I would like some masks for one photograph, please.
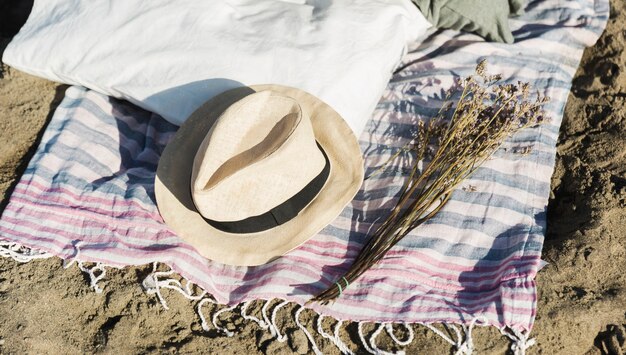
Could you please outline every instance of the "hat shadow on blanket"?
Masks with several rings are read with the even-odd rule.
[[[100,178],[90,182],[91,186],[94,190],[107,188],[113,185],[107,182],[122,178],[122,184],[126,185],[127,189],[125,194],[127,198],[133,197],[142,200],[150,200],[152,204],[156,204],[154,189],[154,177],[157,169],[158,159],[153,158],[155,154],[160,156],[162,150],[173,137],[178,127],[156,114],[132,105],[121,104],[121,100],[109,97],[113,110],[112,115],[115,119],[119,134],[119,166]],[[232,88],[241,87],[241,96],[249,94],[251,90],[238,81],[220,78],[197,81],[166,90],[152,96],[147,100],[173,100],[178,96],[183,95],[187,92],[201,90],[204,94],[213,96]],[[146,127],[150,128],[146,132]]]
[[[99,178],[88,182],[88,188],[94,191],[111,192],[122,189],[124,198],[129,199],[135,199],[153,204],[155,203],[154,190],[154,175],[156,171],[157,161],[153,154],[160,154],[160,146],[165,141],[169,140],[176,130],[176,126],[164,120],[160,116],[133,105],[126,104],[124,100],[108,97],[112,110],[110,118],[114,120],[117,127],[118,139],[113,146],[117,146],[118,153],[116,157],[119,162],[110,162],[104,166]]]

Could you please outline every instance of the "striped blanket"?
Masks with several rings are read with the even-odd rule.
[[[410,140],[417,121],[432,116],[442,104],[441,93],[452,85],[455,78],[470,74],[479,60],[487,58],[490,73],[501,73],[506,81],[526,81],[553,100],[547,107],[552,123],[524,131],[509,139],[499,151],[454,192],[450,202],[435,217],[412,232],[380,262],[344,291],[342,297],[331,305],[308,304],[318,313],[345,320],[421,323],[467,323],[479,316],[491,325],[525,331],[532,329],[537,299],[534,279],[542,264],[540,259],[546,223],[546,211],[559,128],[570,85],[585,46],[593,44],[604,28],[608,15],[608,0],[532,0],[524,15],[511,21],[516,44],[486,43],[474,35],[438,30],[410,50],[386,90],[360,142],[366,161],[367,176]],[[280,298],[301,304],[336,280],[346,270],[368,236],[394,204],[412,157],[406,154],[382,174],[365,181],[360,192],[335,221],[303,245],[275,261],[258,267],[225,266],[205,259],[164,225],[154,202],[153,180],[160,154],[177,128],[158,116],[121,101],[78,87],[70,87],[43,135],[42,142],[11,197],[0,221],[0,239],[49,252],[65,259],[76,258],[118,267],[161,261],[214,296],[219,303],[236,304],[247,300]]]

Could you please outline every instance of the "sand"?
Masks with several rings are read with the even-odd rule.
[[[566,108],[558,145],[557,161],[548,210],[548,227],[543,256],[550,264],[540,272],[537,279],[539,296],[537,321],[533,333],[537,343],[528,353],[609,354],[626,352],[626,128],[626,3],[615,0],[607,29],[596,45],[586,51],[576,76]],[[287,336],[287,342],[278,342],[253,322],[244,321],[238,314],[224,313],[219,323],[237,332],[231,339],[214,331],[203,332],[193,304],[175,292],[164,291],[170,310],[165,310],[153,295],[148,295],[140,288],[141,281],[152,270],[150,265],[107,270],[104,292],[98,295],[90,288],[88,278],[75,266],[64,269],[61,259],[51,258],[22,264],[0,257],[0,353],[147,353],[312,353],[306,337],[293,322],[294,305],[290,305],[278,314],[277,323]],[[62,98],[65,87],[2,66],[0,77],[0,158],[0,211],[5,207],[9,194],[26,165],[51,114]],[[477,353],[505,354],[509,344],[494,328],[476,328],[474,335]],[[449,353],[450,346],[430,331],[416,326],[416,338],[407,349],[407,353]],[[342,338],[353,351],[360,348],[355,324],[347,324],[340,333]],[[336,347],[316,334],[317,345],[326,353],[337,353]],[[376,342],[384,350],[398,349],[383,333]],[[312,329],[312,313],[306,311],[301,318]],[[259,316],[261,305],[257,301],[249,310]],[[7,43],[6,39],[0,39],[0,51]],[[366,332],[372,333],[374,325],[366,325]]]

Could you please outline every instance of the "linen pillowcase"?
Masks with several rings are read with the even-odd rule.
[[[23,27],[6,48],[3,57],[5,63],[25,72],[59,82],[83,86],[113,97],[125,99],[162,116],[173,124],[180,124],[205,101],[228,89],[244,85],[263,84],[277,84],[299,88],[315,95],[330,105],[343,117],[358,136],[369,119],[408,43],[423,35],[430,25],[410,0],[344,0],[340,1],[304,0],[215,0],[207,1],[185,0],[174,1],[166,0],[35,0],[31,14]]]
[[[518,15],[523,12],[524,0],[412,0],[427,18],[435,27],[451,29],[475,33],[489,41],[513,43],[514,39],[508,24],[508,19],[510,15]]]

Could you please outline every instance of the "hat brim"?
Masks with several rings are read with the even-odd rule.
[[[296,248],[333,221],[358,192],[363,180],[364,172],[362,155],[356,137],[342,117],[329,106],[314,96],[298,89],[277,85],[258,85],[229,90],[208,101],[188,118],[165,148],[159,161],[155,182],[155,192],[158,209],[166,224],[180,237],[191,245],[204,257],[221,263],[242,266],[251,266],[265,264]],[[310,117],[316,139],[329,158],[331,169],[328,179],[319,193],[295,218],[274,228],[261,232],[246,234],[227,233],[213,227],[207,223],[195,208],[190,191],[191,175],[196,151],[213,124],[228,107],[248,95],[263,90],[272,90],[293,98],[300,104],[304,114]]]

